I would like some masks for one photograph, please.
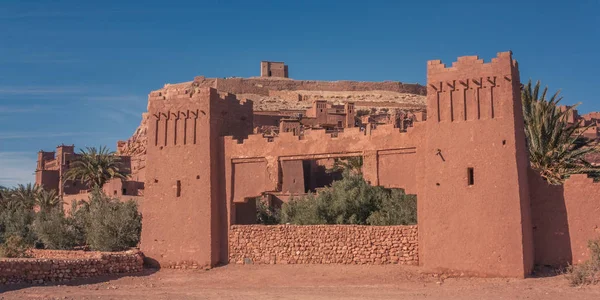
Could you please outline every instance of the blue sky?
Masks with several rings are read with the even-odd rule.
[[[487,61],[501,51],[512,50],[520,63],[522,80],[539,79],[553,91],[560,88],[567,104],[581,102],[580,111],[600,111],[600,103],[596,89],[600,67],[600,0],[559,1],[328,1],[152,1],[76,1],[21,1],[1,0],[0,8],[0,186],[33,181],[36,153],[39,149],[52,150],[60,143],[74,144],[78,147],[107,145],[114,149],[117,139],[127,139],[139,124],[141,113],[146,110],[147,93],[169,83],[188,81],[198,74],[213,77],[258,75],[260,60],[284,61],[289,65],[291,77],[298,79],[338,80],[343,79],[372,81],[391,80],[425,84],[425,61],[440,58],[447,64],[464,55],[479,55]]]

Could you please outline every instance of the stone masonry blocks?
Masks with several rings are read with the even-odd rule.
[[[418,265],[418,247],[417,226],[375,226],[353,225],[274,225],[270,226],[260,225],[234,225],[230,227],[229,238],[229,262],[240,264],[393,264]]]

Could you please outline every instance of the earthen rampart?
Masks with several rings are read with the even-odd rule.
[[[418,237],[417,226],[372,226],[350,225],[311,225],[307,226],[289,225],[276,225],[272,226],[256,225],[232,225],[229,232],[229,262],[240,264],[395,264],[418,265]]]
[[[221,136],[229,135],[242,138],[252,132],[252,101],[239,102],[234,95],[219,92],[212,88],[172,88],[168,86],[163,89],[150,93],[149,100],[150,125],[148,129],[148,137],[145,197],[152,200],[144,202],[144,223],[141,240],[142,251],[159,265],[164,266],[193,265],[202,267],[215,265],[225,257],[227,239],[226,234],[226,220],[223,187],[223,153]],[[184,210],[188,217],[181,217]]]
[[[571,175],[562,185],[551,185],[544,181],[536,171],[531,170],[529,176],[534,238],[536,255],[536,263],[542,265],[563,266],[580,263],[589,258],[588,240],[600,238],[600,188],[600,184],[584,174]]]
[[[21,283],[25,282],[30,283],[63,282],[78,278],[85,278],[113,274],[125,274],[134,273],[142,271],[143,265],[143,255],[138,250],[133,250],[122,252],[96,252],[74,251],[48,250],[35,250],[29,253],[33,255],[33,258],[0,258],[0,284],[4,284]]]
[[[269,91],[296,91],[300,90],[311,91],[371,91],[376,90],[415,94],[422,95],[426,95],[426,88],[418,84],[406,84],[393,81],[375,82],[345,81],[325,81],[303,80],[269,79],[259,78],[225,78],[227,79],[216,78],[214,86],[217,90],[237,94],[253,94],[269,96]]]
[[[424,155],[424,178],[419,183],[418,201],[420,261],[424,267],[445,270],[456,270],[484,275],[488,272],[503,276],[525,276],[533,269],[533,249],[527,176],[528,159],[525,141],[520,93],[520,81],[517,65],[510,52],[501,52],[487,64],[475,56],[460,57],[448,68],[438,60],[428,62],[427,80],[428,84],[426,133]]]
[[[391,125],[380,126],[373,130],[362,130],[358,128],[348,128],[332,136],[324,130],[308,130],[301,136],[296,136],[291,132],[280,133],[278,137],[271,139],[264,138],[260,135],[251,135],[242,141],[225,136],[225,170],[226,178],[231,178],[226,187],[228,202],[245,202],[247,198],[259,196],[266,191],[281,191],[282,186],[292,181],[299,184],[302,179],[293,174],[302,174],[302,160],[351,157],[359,156],[363,158],[362,170],[364,177],[374,185],[381,185],[392,188],[403,188],[408,193],[416,193],[419,155],[418,149],[422,145],[424,133],[424,124],[417,124],[406,132],[402,132]],[[295,160],[299,165],[291,165]],[[301,168],[297,172],[292,169]]]
[[[275,138],[251,135],[253,110],[251,100],[241,104],[235,96],[221,92],[268,95],[268,91],[323,90],[358,91],[370,89],[425,93],[424,87],[391,82],[377,83],[301,81],[264,78],[197,79],[193,82],[171,85],[150,94],[145,202],[141,248],[148,257],[163,266],[211,266],[228,261],[242,262],[247,258],[258,263],[277,261],[311,263],[355,261],[355,257],[339,257],[316,246],[311,254],[299,254],[296,245],[282,246],[292,240],[307,241],[322,234],[333,239],[374,240],[368,232],[386,229],[376,228],[348,233],[337,227],[339,233],[292,227],[235,227],[230,225],[252,223],[256,215],[255,197],[263,195],[271,197],[311,192],[324,185],[315,185],[319,172],[325,173],[322,161],[336,158],[363,157],[363,177],[373,185],[402,188],[418,197],[418,263],[427,270],[461,272],[468,274],[514,277],[524,277],[532,271],[536,255],[541,252],[533,249],[541,240],[534,236],[531,209],[538,204],[531,198],[545,194],[530,189],[528,152],[525,143],[518,65],[510,52],[503,52],[486,64],[476,56],[462,57],[449,68],[439,61],[428,62],[427,122],[417,122],[405,132],[391,125],[365,128],[346,128],[341,132],[330,133],[324,130],[308,130],[301,134],[285,131]],[[564,185],[565,214],[570,231],[572,261],[578,261],[587,241],[596,232],[595,201],[576,202],[584,208],[569,206],[581,197],[596,198],[580,191],[585,189],[600,194],[587,179],[574,176]],[[377,252],[368,253],[365,263],[377,263]],[[312,108],[328,110],[326,102]],[[351,244],[357,252],[363,251],[358,244]],[[282,256],[276,252],[297,254]]]

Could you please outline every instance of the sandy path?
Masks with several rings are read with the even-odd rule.
[[[564,276],[558,276],[542,278],[531,278],[523,280],[508,279],[454,278],[440,280],[430,275],[422,274],[417,267],[389,266],[290,265],[262,266],[247,266],[229,265],[208,271],[161,270],[157,272],[148,270],[139,276],[131,276],[119,278],[102,278],[103,282],[77,281],[65,285],[43,286],[12,286],[0,288],[0,299],[208,299],[371,299],[584,299],[600,299],[600,286],[577,288],[570,287]]]

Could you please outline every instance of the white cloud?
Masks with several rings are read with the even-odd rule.
[[[34,96],[50,95],[78,94],[84,92],[84,89],[77,87],[58,87],[36,86],[19,87],[9,86],[0,86],[0,95],[36,95]]]
[[[36,105],[28,106],[1,106],[0,104],[0,114],[3,113],[21,113],[36,112],[43,111],[48,112],[52,110],[54,108],[47,106]]]
[[[32,183],[36,180],[34,174],[36,166],[36,154],[28,152],[0,152],[0,185],[8,187],[16,186],[18,184],[23,184]]]
[[[113,95],[111,96],[95,96],[85,97],[84,99],[91,101],[112,102],[141,102],[145,101],[145,98],[140,96],[132,95]]]
[[[81,132],[73,132],[51,133],[27,132],[0,132],[0,140],[7,139],[17,139],[40,138],[64,137],[76,136],[80,136],[84,135],[88,136],[90,135],[94,135],[97,133]]]

